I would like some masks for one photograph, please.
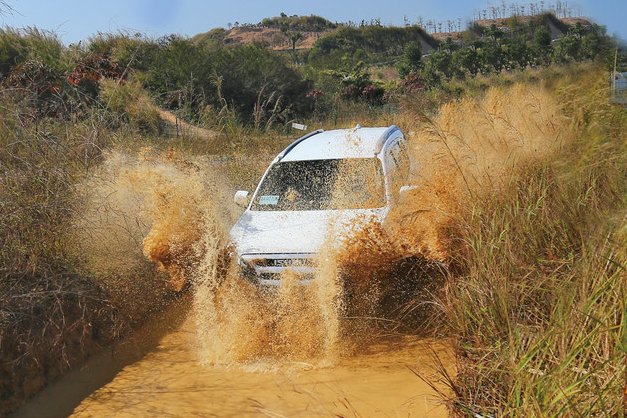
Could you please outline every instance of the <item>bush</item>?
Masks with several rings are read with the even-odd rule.
[[[28,61],[37,61],[45,65],[58,73],[65,73],[70,69],[73,59],[69,51],[63,44],[56,34],[52,32],[44,31],[34,28],[27,28],[20,30],[9,28],[0,29],[0,76],[6,76],[15,65]]]
[[[304,16],[288,16],[282,13],[281,16],[263,19],[260,23],[260,25],[274,28],[282,29],[282,28],[299,31],[314,31],[318,32],[336,28],[336,25],[328,20],[316,15]]]
[[[43,118],[39,125],[25,124],[18,117],[16,108],[27,109],[28,104],[13,101],[14,95],[0,89],[1,102],[0,111],[0,226],[0,414],[4,415],[60,373],[83,359],[99,345],[108,342],[119,330],[114,308],[103,292],[83,275],[80,262],[73,252],[71,232],[72,220],[81,205],[75,186],[94,158],[94,149],[102,145],[95,137],[86,142],[56,121]]]
[[[131,127],[140,133],[158,135],[161,131],[161,121],[158,108],[154,105],[138,79],[131,77],[128,81],[108,79],[101,81],[100,86],[101,103],[116,115],[127,120]]]

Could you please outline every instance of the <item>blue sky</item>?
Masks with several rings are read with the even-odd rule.
[[[17,28],[30,26],[55,31],[66,44],[74,43],[98,32],[115,32],[123,30],[133,33],[140,32],[151,37],[156,37],[173,33],[191,36],[218,27],[226,28],[229,23],[257,23],[265,17],[277,16],[281,13],[304,15],[317,14],[330,20],[340,22],[379,18],[382,24],[403,25],[405,16],[412,23],[418,22],[419,15],[425,20],[444,21],[461,19],[465,22],[471,19],[475,11],[501,5],[501,0],[317,0],[312,1],[256,0],[225,0],[217,1],[183,0],[4,0],[13,8],[12,12],[4,12],[0,17],[1,25]],[[580,13],[596,22],[607,26],[609,35],[618,34],[623,40],[627,40],[627,0],[580,0],[576,1],[560,0],[576,13]],[[541,0],[505,1],[509,4],[527,5],[531,3],[540,4]],[[544,5],[557,4],[557,0],[545,0]]]

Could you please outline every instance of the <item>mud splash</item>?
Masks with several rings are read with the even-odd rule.
[[[328,243],[319,254],[317,278],[308,286],[301,286],[294,275],[286,273],[279,289],[262,291],[237,274],[225,261],[226,235],[234,217],[234,208],[223,204],[231,197],[216,185],[227,183],[217,176],[219,169],[183,159],[172,152],[159,156],[148,150],[135,159],[112,154],[107,164],[119,197],[136,203],[137,229],[142,235],[143,253],[169,275],[170,285],[178,291],[188,285],[193,288],[197,352],[202,363],[272,367],[283,361],[305,361],[315,364],[331,364],[343,355],[354,351],[368,333],[378,334],[382,321],[393,328],[412,316],[418,305],[431,307],[426,316],[433,314],[434,293],[453,260],[456,249],[456,219],[469,213],[469,203],[475,194],[497,193],[514,166],[543,157],[561,144],[563,129],[556,102],[540,88],[519,85],[506,89],[492,89],[481,99],[466,99],[443,106],[435,119],[423,118],[408,135],[412,162],[409,186],[404,188],[383,225],[376,219],[358,219],[340,233],[331,228]],[[340,184],[335,195],[346,199]]]
[[[248,368],[272,369],[285,361],[301,361],[321,365],[337,357],[334,352],[337,339],[337,331],[335,324],[337,313],[334,305],[324,298],[328,295],[333,299],[332,292],[322,292],[326,288],[318,283],[310,286],[304,286],[298,282],[295,275],[287,273],[282,279],[284,284],[278,289],[260,290],[246,279],[231,273],[218,290],[214,291],[208,286],[201,284],[196,289],[194,305],[196,330],[196,343],[201,362],[207,364],[239,365]]]
[[[140,164],[131,172],[126,173],[128,178],[135,185],[136,189],[144,192],[150,203],[149,207],[152,224],[149,232],[143,241],[143,253],[161,269],[169,274],[171,285],[179,292],[199,268],[203,255],[226,245],[225,241],[227,217],[219,208],[219,195],[217,188],[217,178],[208,179],[202,177],[200,166],[179,157],[171,150],[166,155],[156,158],[144,155]]]
[[[262,292],[224,264],[225,235],[234,218],[228,194],[215,189],[217,184],[227,184],[215,175],[220,168],[187,161],[173,154],[159,155],[148,152],[134,158],[112,153],[103,174],[110,189],[109,216],[133,236],[117,254],[126,257],[132,244],[166,271],[174,288],[191,288],[194,303],[184,327],[163,339],[161,347],[94,394],[75,411],[76,416],[108,415],[203,414],[213,411],[220,415],[242,416],[413,415],[432,415],[434,404],[424,396],[405,366],[419,360],[419,371],[432,359],[420,358],[422,352],[438,346],[439,342],[419,337],[401,336],[401,329],[421,332],[437,315],[437,293],[441,288],[440,278],[450,275],[460,248],[468,244],[457,241],[457,219],[472,215],[472,198],[498,192],[516,166],[544,159],[569,138],[555,100],[540,88],[523,85],[490,90],[483,98],[467,99],[445,105],[433,119],[407,112],[401,119],[412,121],[403,127],[409,141],[412,162],[410,184],[403,191],[383,224],[375,218],[358,219],[348,228],[330,229],[329,238],[319,256],[317,278],[303,287],[289,271],[283,278],[283,285],[271,292]],[[450,345],[436,351],[450,365]],[[369,402],[372,392],[384,394],[391,400]],[[414,400],[419,399],[426,407],[414,410]]]
[[[410,112],[404,118],[420,122],[408,134],[412,164],[409,186],[389,216],[395,229],[394,239],[400,241],[395,247],[405,253],[418,254],[430,259],[449,263],[458,245],[455,219],[472,214],[472,198],[497,193],[508,182],[513,169],[518,165],[543,161],[568,140],[568,130],[554,98],[539,85],[519,84],[508,88],[492,88],[482,97],[464,99],[443,105],[434,118]]]
[[[159,269],[168,273],[171,286],[177,290],[185,286],[188,277],[197,269],[201,251],[197,245],[208,232],[219,238],[225,235],[223,226],[230,222],[228,210],[220,203],[225,197],[218,185],[225,183],[216,170],[207,169],[207,162],[200,159],[194,162],[181,158],[172,150],[161,154],[146,147],[136,157],[119,152],[110,152],[98,173],[89,180],[85,187],[89,202],[79,222],[79,231],[106,232],[93,235],[81,236],[84,244],[91,244],[93,258],[91,264],[107,270],[114,270],[128,264],[138,251],[157,264]]]

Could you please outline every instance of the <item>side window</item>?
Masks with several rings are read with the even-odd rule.
[[[404,141],[399,141],[394,145],[390,151],[390,159],[394,167],[391,173],[391,182],[393,191],[397,192],[402,186],[407,185],[410,171],[410,161]]]

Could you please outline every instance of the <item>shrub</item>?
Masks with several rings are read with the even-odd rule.
[[[0,204],[0,414],[3,415],[40,389],[45,383],[83,359],[99,345],[110,341],[120,329],[112,304],[98,287],[83,274],[80,261],[73,252],[71,234],[72,219],[81,205],[76,185],[93,160],[94,149],[103,145],[95,138],[85,141],[63,122],[42,118],[47,124],[38,128],[19,119],[15,108],[27,109],[28,103],[14,101],[15,94],[0,90]]]
[[[52,69],[57,73],[64,73],[71,67],[72,59],[71,55],[55,33],[41,30],[34,28],[27,28],[19,30],[8,28],[0,29],[0,76],[6,76],[15,65],[28,61],[38,61],[47,67]]]
[[[95,55],[82,58],[77,61],[73,71],[67,75],[67,79],[70,85],[75,86],[80,89],[80,93],[90,99],[97,99],[99,92],[99,81],[102,79],[109,79],[118,80],[123,78],[125,74],[123,69],[117,62],[113,62],[108,56],[102,55]]]
[[[137,78],[130,78],[126,83],[121,80],[106,79],[101,81],[100,86],[101,101],[105,107],[110,110],[119,117],[126,119],[132,128],[139,132],[146,134],[154,134],[158,135],[161,131],[161,120],[158,109],[152,102],[147,93],[143,88],[142,84]]]
[[[12,88],[17,95],[28,99],[29,107],[35,111],[31,113],[24,112],[24,117],[29,118],[38,119],[44,116],[61,116],[66,112],[64,96],[65,81],[62,76],[49,66],[39,61],[34,60],[24,62],[16,65],[12,70],[8,77],[3,81],[2,86]]]

